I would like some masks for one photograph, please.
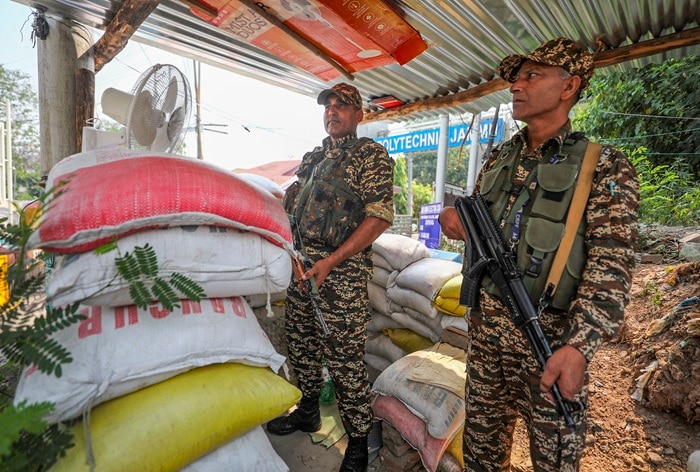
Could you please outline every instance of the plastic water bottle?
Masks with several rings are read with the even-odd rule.
[[[322,382],[320,395],[319,402],[325,405],[332,404],[335,400],[335,396],[334,385],[327,366],[325,358],[322,365]]]

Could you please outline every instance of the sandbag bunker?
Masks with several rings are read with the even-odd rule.
[[[57,190],[30,242],[31,247],[57,253],[57,261],[47,280],[47,302],[59,307],[78,302],[85,319],[54,334],[54,339],[70,350],[74,361],[64,366],[62,376],[45,375],[32,366],[23,370],[14,403],[49,401],[56,407],[47,419],[50,423],[70,422],[76,445],[55,465],[54,470],[205,470],[214,464],[222,470],[288,470],[260,427],[298,402],[302,392],[278,374],[286,359],[276,352],[244,296],[276,293],[286,289],[291,279],[291,234],[288,219],[277,198],[258,184],[209,163],[186,157],[121,149],[103,149],[73,155],[59,162],[48,175],[47,190]],[[170,311],[155,301],[146,308],[135,306],[125,281],[117,277],[115,258],[149,244],[157,255],[157,276],[165,279],[179,272],[200,285],[207,297],[197,302],[185,299]],[[115,243],[118,249],[103,254],[93,250],[106,243]]]

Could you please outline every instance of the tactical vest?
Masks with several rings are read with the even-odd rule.
[[[514,245],[519,269],[531,300],[537,305],[545,288],[545,283],[558,247],[564,233],[566,218],[575,187],[576,178],[581,167],[588,140],[580,133],[574,133],[567,138],[559,151],[548,150],[519,187],[512,184],[522,144],[509,142],[501,150],[493,167],[482,175],[480,191],[489,204],[492,217],[501,230],[504,242]],[[577,230],[576,237],[554,297],[548,306],[562,310],[567,310],[578,289],[587,257],[584,238],[586,223],[584,217]],[[483,286],[487,292],[499,296],[498,289],[487,277]],[[506,216],[505,211],[510,195],[516,195],[515,202]]]
[[[285,196],[284,206],[301,237],[310,242],[333,248],[339,247],[355,230],[365,218],[364,206],[359,196],[353,190],[346,180],[346,161],[349,157],[348,148],[359,149],[373,140],[369,138],[360,138],[356,141],[346,143],[337,158],[326,158],[323,150],[316,151],[310,156],[308,169],[299,173],[300,180],[291,186]]]

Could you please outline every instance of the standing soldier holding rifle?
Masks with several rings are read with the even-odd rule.
[[[320,93],[316,102],[325,107],[324,126],[329,135],[320,146],[305,155],[297,172],[298,181],[287,190],[284,201],[285,208],[290,217],[296,248],[305,258],[306,269],[294,271],[302,277],[289,286],[286,302],[285,323],[289,358],[303,396],[298,408],[290,414],[268,422],[267,429],[271,434],[284,435],[297,431],[312,432],[321,428],[319,401],[321,383],[322,359],[325,358],[334,383],[339,410],[349,441],[340,470],[344,472],[365,471],[368,465],[368,435],[371,425],[370,387],[364,357],[366,338],[366,326],[370,319],[367,285],[372,272],[371,243],[393,223],[393,162],[383,146],[368,138],[357,138],[356,130],[363,117],[362,100],[358,90],[351,85],[340,83]],[[329,330],[324,333],[323,321]]]
[[[637,235],[636,222],[640,195],[635,170],[624,154],[613,147],[590,144],[583,134],[572,132],[568,114],[593,75],[592,56],[569,38],[558,38],[542,44],[530,54],[508,56],[498,65],[498,74],[512,85],[513,117],[528,125],[491,154],[480,174],[473,196],[457,201],[456,206],[444,209],[439,220],[446,236],[467,241],[464,273],[463,304],[468,305],[469,345],[467,372],[464,453],[466,471],[508,471],[516,417],[524,418],[529,433],[531,457],[535,471],[577,471],[584,448],[589,362],[602,342],[618,333],[629,296]]]

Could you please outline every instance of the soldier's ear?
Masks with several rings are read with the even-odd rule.
[[[576,96],[581,85],[581,77],[577,75],[573,75],[565,80],[566,84],[562,92],[562,99],[567,100],[573,96]]]

